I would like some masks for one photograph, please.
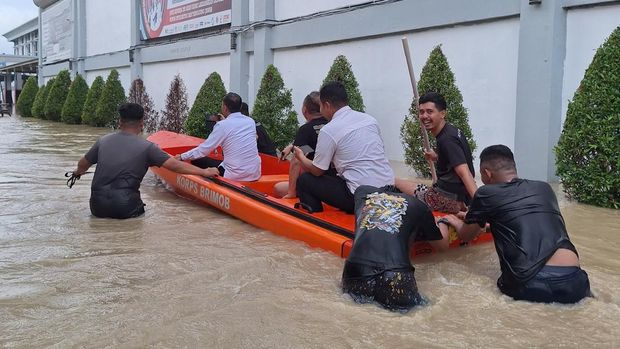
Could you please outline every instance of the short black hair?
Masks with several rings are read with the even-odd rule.
[[[244,102],[243,101],[240,110],[240,112],[244,115],[249,116],[249,107],[247,103]]]
[[[420,97],[418,103],[421,104],[429,102],[433,102],[438,111],[441,111],[446,110],[447,106],[445,99],[440,93],[434,92],[427,92]]]
[[[231,113],[240,112],[242,103],[242,99],[241,98],[238,94],[232,92],[228,92],[225,96],[224,95],[223,102]]]
[[[303,105],[310,114],[315,114],[320,113],[320,96],[319,92],[315,91],[313,91],[305,97],[304,102],[303,100]]]
[[[143,119],[144,115],[144,111],[143,107],[139,104],[135,103],[125,103],[120,105],[118,109],[119,114],[121,120],[126,121],[139,121]]]
[[[344,85],[339,81],[332,81],[325,84],[320,90],[320,98],[321,102],[328,102],[335,105],[344,105],[348,104],[348,97],[347,92]]]
[[[480,154],[480,164],[494,171],[503,170],[516,170],[516,165],[514,160],[514,156],[511,150],[507,146],[500,144],[486,147]]]

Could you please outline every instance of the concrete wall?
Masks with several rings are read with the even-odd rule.
[[[119,72],[119,80],[125,91],[125,95],[127,95],[129,91],[131,85],[130,74],[130,67],[118,67],[113,69],[115,69]],[[103,69],[99,70],[93,70],[87,71],[84,78],[90,87],[97,76],[101,76],[105,82],[111,70],[112,69]]]
[[[620,24],[620,5],[618,6],[608,6],[589,8],[578,8],[568,10],[567,19],[566,57],[564,67],[564,73],[562,97],[562,120],[565,120],[569,100],[571,100],[595,54],[596,50],[604,43],[607,38]]]
[[[512,147],[514,143],[515,100],[519,21],[515,18],[505,20],[455,28],[447,28],[407,34],[411,47],[417,79],[432,49],[441,44],[456,78],[456,82],[463,94],[465,107],[469,110],[470,123],[480,150],[484,146],[501,142]],[[276,50],[273,61],[282,74],[287,87],[293,89],[293,101],[299,114],[302,101],[308,92],[319,88],[336,56],[343,53],[350,61],[359,84],[368,113],[376,117],[380,122],[389,159],[402,160],[404,152],[399,137],[400,127],[412,101],[412,92],[401,42],[402,35],[391,36],[322,46],[314,46],[298,49]]]
[[[86,17],[86,48],[87,56],[89,56],[128,49],[131,45],[131,29],[130,25],[131,17],[131,1],[123,0],[90,0],[85,1],[86,7],[85,11]]]
[[[362,3],[368,2],[368,0],[310,0],[312,1],[304,0],[275,0],[275,17],[277,20],[281,20],[310,14],[322,11],[329,10]]]
[[[180,74],[185,84],[188,95],[188,102],[190,109],[200,88],[208,76],[213,72],[220,74],[227,90],[229,86],[228,73],[230,69],[229,59],[228,55],[221,55],[204,58],[186,59],[188,60],[143,64],[143,80],[146,87],[147,91],[153,100],[157,110],[161,110],[165,107],[166,97],[169,91],[170,84],[176,74]]]

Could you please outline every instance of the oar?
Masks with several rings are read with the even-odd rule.
[[[415,78],[410,52],[408,41],[409,40],[405,37],[402,38],[402,43],[408,67],[409,74],[414,96],[415,101],[418,111],[419,109],[419,95]],[[428,135],[426,130],[422,122],[420,120],[420,129],[423,140],[423,146],[427,152],[431,150]],[[432,160],[427,160],[430,170],[432,178],[433,183],[437,182],[437,177],[434,164]]]

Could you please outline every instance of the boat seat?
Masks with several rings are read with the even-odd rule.
[[[259,180],[251,182],[243,182],[245,186],[249,187],[255,190],[265,193],[269,195],[273,195],[273,188],[275,184],[279,182],[288,181],[288,174],[279,174],[275,175],[262,175]]]

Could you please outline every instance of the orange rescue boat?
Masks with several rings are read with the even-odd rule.
[[[255,226],[289,238],[305,242],[309,245],[330,251],[344,258],[348,256],[354,239],[355,223],[354,216],[326,205],[323,212],[311,214],[304,210],[295,208],[296,199],[282,199],[272,196],[275,183],[288,180],[289,161],[279,161],[276,157],[260,154],[262,162],[262,177],[256,182],[238,182],[221,177],[207,178],[199,176],[178,174],[161,167],[151,167],[151,171],[171,189],[183,196],[189,197],[211,206]],[[166,131],[160,131],[149,136],[148,140],[160,146],[162,150],[172,155],[180,154],[199,145],[203,139]],[[488,232],[481,234],[473,241],[466,243],[459,240],[453,230],[450,234],[450,248],[491,241],[493,236]],[[410,251],[413,256],[435,252],[433,248],[428,242],[416,242]],[[221,159],[221,153],[216,151],[209,156]],[[435,215],[442,215],[438,211]]]

